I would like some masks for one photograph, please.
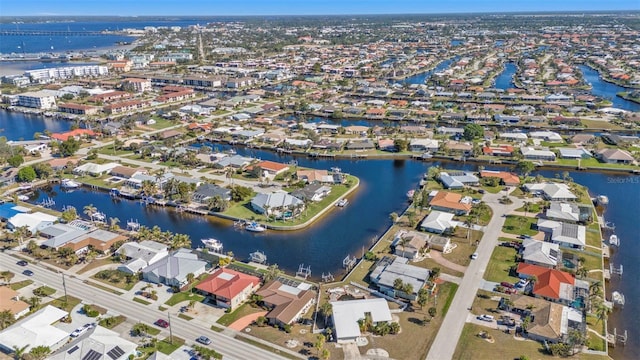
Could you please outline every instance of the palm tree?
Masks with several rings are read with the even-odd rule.
[[[42,360],[46,359],[51,352],[51,349],[47,346],[39,346],[31,348],[31,349],[29,353],[31,359],[38,360]]]
[[[526,217],[528,212],[530,208],[531,203],[529,201],[525,201],[524,203],[524,207],[525,217]]]
[[[30,309],[33,311],[37,310],[40,306],[42,300],[41,299],[39,296],[32,296],[27,301],[30,306]]]
[[[469,243],[469,246],[471,243],[471,238],[470,236],[471,232],[471,228],[473,224],[470,216],[469,216],[465,218],[464,225],[467,229],[467,239]]]
[[[332,312],[332,304],[329,302],[324,302],[320,307],[320,311],[324,318],[324,323],[326,328],[327,326],[328,317],[331,316]]]
[[[110,217],[109,220],[110,226],[109,224],[109,229],[112,231],[116,231],[120,228],[119,227],[118,223],[120,222],[119,218],[115,217]]]
[[[86,215],[93,221],[94,215],[97,211],[97,208],[92,204],[91,204],[84,206],[83,211],[83,213]]]
[[[602,302],[601,302],[596,305],[595,309],[595,313],[597,317],[597,320],[596,324],[602,320],[605,320],[611,312],[612,310]]]
[[[5,310],[0,312],[0,329],[4,329],[15,323],[16,320],[14,314],[9,310]]]
[[[29,236],[30,232],[29,228],[26,226],[20,226],[14,230],[14,235],[18,240],[20,246],[22,246],[23,241],[25,237]]]
[[[28,344],[20,348],[16,346],[13,346],[13,352],[11,353],[13,356],[15,360],[19,360],[23,359],[24,355],[26,354],[26,350],[30,345]]]
[[[196,276],[192,273],[188,273],[186,276],[187,283],[188,283],[190,288],[190,292],[192,292],[193,284],[195,277]]]

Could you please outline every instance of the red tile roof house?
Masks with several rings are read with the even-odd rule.
[[[83,137],[94,137],[98,134],[91,130],[87,129],[76,129],[67,132],[61,133],[55,133],[51,135],[52,139],[60,141],[65,141],[71,137],[77,140]]]
[[[479,173],[482,178],[491,177],[500,178],[502,185],[513,186],[517,186],[521,183],[518,175],[509,172],[499,171],[494,171],[484,170]]]
[[[262,302],[272,310],[266,316],[270,324],[280,325],[291,324],[301,318],[315,302],[316,292],[310,289],[295,287],[283,284],[276,280],[267,284],[255,294],[262,296]]]
[[[263,161],[253,166],[255,166],[260,167],[263,171],[268,173],[268,175],[273,176],[275,176],[288,170],[289,170],[289,166],[285,164],[269,161]]]
[[[583,295],[588,294],[589,284],[584,281],[576,280],[574,276],[569,273],[532,264],[523,263],[519,263],[517,270],[519,277],[527,279],[535,276],[537,280],[534,284],[532,292],[536,297],[544,298],[549,301],[558,302],[566,304],[572,303],[576,297],[576,293]]]
[[[253,276],[244,274],[239,272],[224,268],[219,268],[206,279],[195,287],[201,293],[212,298],[217,306],[225,308],[233,309],[240,305],[250,297],[260,286],[260,278]]]

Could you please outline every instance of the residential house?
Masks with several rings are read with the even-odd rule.
[[[326,197],[331,191],[331,187],[317,183],[312,184],[308,184],[303,188],[295,190],[291,193],[291,195],[303,201],[320,201]]]
[[[55,351],[67,342],[69,338],[69,332],[53,325],[68,316],[68,312],[51,305],[47,305],[33,314],[4,329],[0,333],[0,348],[7,354],[13,352],[16,348],[23,349],[28,352],[33,348],[41,346],[48,347],[51,351]]]
[[[409,259],[402,257],[396,257],[392,259],[388,257],[384,257],[377,264],[375,268],[369,276],[370,280],[377,285],[381,292],[389,296],[402,298],[408,300],[416,300],[418,291],[424,287],[429,278],[430,271],[424,268],[411,265],[408,264]],[[395,284],[397,279],[402,280],[403,284],[408,287],[401,289],[396,289]]]
[[[438,140],[421,138],[411,139],[409,146],[409,151],[431,152],[435,152],[439,150],[440,144]]]
[[[463,215],[468,213],[472,209],[471,199],[463,198],[461,194],[444,191],[432,191],[429,195],[429,204],[433,210],[439,210],[453,213],[457,215]]]
[[[193,201],[202,203],[206,203],[208,199],[212,199],[218,196],[224,200],[231,201],[231,190],[214,184],[205,183],[199,186],[195,191],[192,196]]]
[[[136,175],[137,174],[147,174],[147,171],[143,168],[133,168],[125,166],[120,166],[120,165],[115,167],[110,170],[110,175],[115,176],[126,179],[128,179]]]
[[[591,207],[573,203],[553,201],[549,204],[549,208],[545,211],[545,217],[549,219],[554,220],[572,223],[584,222],[588,221],[593,216]]]
[[[166,257],[169,256],[168,247],[161,243],[149,240],[145,240],[140,242],[126,242],[114,252],[120,256],[124,256],[129,260],[118,267],[118,270],[129,273],[134,274]]]
[[[7,229],[13,231],[21,227],[26,227],[33,236],[39,231],[45,228],[54,224],[58,219],[58,217],[47,214],[40,212],[35,212],[33,213],[18,213],[9,218],[6,225]]]
[[[94,137],[98,134],[93,131],[88,129],[75,129],[70,131],[62,133],[55,133],[51,135],[51,140],[56,140],[60,142],[68,140],[69,138],[73,138],[76,140],[80,140],[84,138]]]
[[[531,131],[530,133],[529,131],[529,136],[533,139],[539,139],[550,142],[562,142],[564,141],[561,135],[555,132],[549,131]]]
[[[322,183],[329,184],[334,183],[334,178],[332,174],[331,176],[327,170],[316,170],[313,169],[309,170],[297,170],[296,174],[297,180],[304,181],[308,183]]]
[[[524,263],[519,263],[516,271],[521,279],[529,279],[535,276],[537,280],[533,285],[532,294],[537,297],[542,298],[549,301],[570,304],[579,298],[588,295],[589,284],[588,282],[575,279],[575,276],[569,273],[536,265]]]
[[[529,160],[534,160],[555,161],[556,159],[556,155],[554,152],[547,149],[536,149],[532,147],[521,147],[520,150],[522,154],[524,159]]]
[[[529,192],[533,193],[535,195],[542,195],[545,200],[556,201],[570,201],[578,199],[570,190],[568,185],[560,183],[530,183],[524,185],[524,189]]]
[[[399,230],[396,234],[392,242],[391,246],[394,250],[394,255],[409,259],[411,261],[417,261],[423,253],[428,247],[428,241],[430,235],[414,231]]]
[[[121,337],[119,333],[97,325],[95,328],[89,330],[89,336],[83,336],[76,341],[72,341],[66,345],[57,352],[48,357],[49,360],[88,360],[92,359],[101,360],[123,360],[128,359],[137,355],[137,344]]]
[[[299,320],[315,303],[316,293],[308,283],[301,282],[296,286],[285,284],[277,280],[272,280],[255,293],[262,297],[262,303],[271,309],[266,317],[271,325],[289,325]]]
[[[236,308],[249,298],[260,286],[260,278],[242,273],[226,268],[219,268],[195,287],[199,292],[207,296],[219,307],[228,308],[232,310]]]
[[[94,176],[100,176],[109,173],[113,169],[121,165],[117,163],[110,163],[98,164],[89,162],[84,164],[77,167],[73,169],[74,174],[83,175],[88,174]]]
[[[255,167],[259,167],[263,172],[265,176],[275,177],[277,175],[287,171],[290,169],[289,165],[284,164],[271,161],[262,161],[252,166]]]
[[[421,230],[438,234],[442,234],[448,231],[453,230],[457,226],[457,222],[453,220],[454,214],[449,212],[445,212],[434,210],[419,224]]]
[[[250,202],[251,208],[256,212],[260,214],[275,215],[277,216],[296,207],[303,207],[305,202],[283,191],[277,191],[277,192],[257,194]]]
[[[348,142],[345,146],[346,151],[347,150],[368,150],[375,149],[375,145],[371,139],[353,139]]]
[[[628,152],[624,150],[618,149],[603,149],[597,152],[597,156],[602,162],[612,164],[631,164],[635,163],[634,157]]]
[[[558,244],[540,241],[534,239],[528,238],[523,240],[522,244],[519,250],[524,263],[537,265],[543,267],[555,269],[561,259],[561,255]]]
[[[344,301],[335,301],[331,302],[332,308],[332,318],[335,329],[335,335],[338,343],[348,343],[355,342],[357,338],[362,336],[359,325],[359,321],[369,316],[373,326],[379,323],[387,323],[391,321],[392,317],[386,300],[381,298],[374,298],[372,299],[364,299]]]
[[[591,153],[585,149],[583,148],[556,148],[558,149],[560,158],[567,159],[587,159],[591,157]]]
[[[394,152],[398,150],[393,139],[385,138],[387,139],[378,139],[378,149],[385,151],[390,151]]]
[[[507,145],[497,145],[495,146],[484,146],[482,149],[484,155],[493,156],[500,156],[509,157],[513,156],[514,148],[513,146]]]
[[[191,251],[186,249],[180,249],[143,269],[142,268],[143,279],[149,282],[159,284],[163,284],[180,288],[187,285],[187,275],[192,274],[197,277],[205,272],[206,262],[198,260],[196,254],[191,253]]]
[[[28,314],[30,308],[29,304],[21,300],[18,293],[14,290],[7,286],[0,286],[0,312],[8,311],[13,315],[16,320],[25,315]]]
[[[527,140],[528,140],[528,138],[527,134],[523,133],[515,133],[510,132],[506,133],[502,133],[498,134],[498,137],[502,139],[511,140],[509,141],[523,142]]]
[[[511,186],[517,186],[521,183],[518,175],[508,172],[502,171],[498,171],[482,170],[479,177],[484,178],[490,177],[499,178],[502,185]]]
[[[450,172],[452,173],[444,172],[439,173],[439,178],[445,188],[450,189],[461,189],[465,186],[469,186],[478,185],[479,180],[476,176],[471,173],[467,172]]]

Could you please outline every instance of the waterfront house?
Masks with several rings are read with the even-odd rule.
[[[319,170],[312,169],[308,170],[297,170],[296,175],[297,179],[309,183],[319,183],[330,184],[334,183],[334,176],[329,174],[328,170]]]
[[[563,139],[561,135],[555,132],[549,131],[532,131],[530,132],[529,133],[529,137],[533,139],[539,139],[550,142],[563,142]]]
[[[264,172],[264,176],[268,176],[273,177],[277,175],[287,171],[290,169],[289,165],[284,164],[271,161],[262,161],[252,166],[254,167],[258,167]]]
[[[191,253],[191,251],[186,249],[179,249],[168,256],[163,258],[156,262],[142,269],[143,279],[151,283],[160,284],[164,284],[168,286],[174,286],[180,288],[187,285],[187,275],[192,274],[197,277],[205,272],[205,267],[207,263],[198,259],[196,254]]]
[[[51,135],[51,140],[56,140],[60,142],[68,140],[69,138],[73,138],[76,140],[80,140],[84,138],[92,138],[97,136],[97,133],[91,130],[87,129],[75,129],[70,131],[62,133],[55,133]]]
[[[548,268],[555,269],[561,259],[561,255],[559,245],[553,243],[545,242],[529,238],[523,240],[521,247],[519,249],[523,263],[532,264]]]
[[[560,201],[572,201],[577,199],[576,195],[571,192],[568,185],[561,183],[529,183],[524,185],[524,189],[529,192],[533,193],[535,195],[541,195],[545,200]]]
[[[503,298],[500,300],[499,307],[512,312],[523,317],[527,317],[531,320],[525,334],[529,339],[542,342],[555,343],[566,341],[571,330],[584,331],[583,317],[581,311],[567,306],[555,303],[539,298],[533,298],[529,296],[519,294],[517,295],[511,295],[508,302]]]
[[[426,151],[434,152],[438,151],[440,145],[438,140],[419,138],[411,139],[409,146],[409,151],[413,151],[428,152]]]
[[[635,163],[635,159],[630,153],[624,150],[618,149],[601,149],[597,154],[598,159],[605,163],[614,164],[631,164]]]
[[[507,145],[497,145],[495,146],[484,146],[482,149],[483,154],[489,156],[500,156],[509,157],[513,156],[514,149],[513,146]]]
[[[231,310],[235,309],[248,299],[260,286],[260,278],[225,268],[218,268],[209,276],[203,281],[196,286],[197,291],[210,298],[215,305],[223,308],[227,308]]]
[[[250,203],[252,210],[260,214],[273,215],[279,215],[285,212],[290,211],[294,208],[304,206],[304,202],[301,200],[283,191],[278,191],[270,193],[262,193],[258,194],[252,199]]]
[[[26,350],[27,352],[36,347],[43,346],[55,351],[69,340],[69,332],[55,326],[60,320],[68,316],[68,312],[51,305],[47,305],[33,314],[4,329],[0,333],[0,348],[7,354],[11,353],[17,348]]]
[[[552,201],[549,206],[549,207],[545,212],[545,217],[548,219],[572,223],[584,222],[588,221],[592,216],[592,211],[591,207],[575,203]]]
[[[439,210],[453,213],[457,215],[463,215],[468,214],[472,207],[471,203],[471,199],[463,198],[461,194],[444,191],[434,191],[429,194],[429,204],[433,210]]]
[[[0,312],[5,311],[9,312],[17,319],[29,313],[29,304],[21,300],[18,293],[14,290],[7,286],[0,286]]]
[[[434,210],[419,224],[420,229],[424,231],[440,234],[442,234],[453,229],[457,226],[457,222],[453,220],[454,214],[449,212],[445,212]]]
[[[576,134],[570,139],[571,143],[578,145],[582,145],[591,144],[596,141],[596,137],[592,134]]]
[[[226,156],[214,163],[214,167],[220,169],[230,168],[235,169],[240,169],[244,168],[250,164],[254,159],[248,157],[244,157],[240,155],[235,155],[231,156]]]
[[[303,201],[320,201],[326,197],[331,191],[331,187],[318,183],[313,184],[308,184],[303,188],[295,190],[291,193],[291,195]]]
[[[84,164],[77,167],[73,170],[74,174],[81,175],[89,174],[89,175],[97,177],[109,173],[113,169],[121,165],[117,163],[112,163],[98,164],[89,162]]]
[[[439,173],[439,179],[443,185],[447,189],[461,189],[465,186],[469,186],[478,185],[479,180],[476,176],[471,173],[467,172],[461,172],[457,171],[452,173],[444,172]]]
[[[22,212],[14,215],[8,219],[6,226],[11,232],[23,226],[27,228],[32,235],[41,230],[45,228],[54,224],[58,219],[58,217],[47,214],[41,212],[27,213],[22,213]]]
[[[166,257],[169,256],[168,247],[161,243],[149,240],[145,240],[140,242],[126,242],[114,252],[118,255],[127,257],[128,261],[118,267],[118,270],[128,273],[134,274],[146,267],[153,264]]]
[[[265,285],[255,293],[262,297],[262,303],[270,309],[266,316],[269,324],[282,326],[286,324],[289,325],[299,320],[311,307],[315,303],[316,293],[308,283],[301,282],[296,286],[285,284],[277,280],[273,280]]]
[[[335,301],[331,302],[332,308],[332,319],[335,329],[335,335],[337,343],[350,343],[362,336],[360,329],[359,320],[370,317],[373,327],[379,323],[387,323],[391,321],[392,317],[386,300],[381,298],[374,298],[372,299],[365,299],[342,301]]]
[[[345,146],[346,151],[347,150],[368,150],[375,149],[375,145],[371,139],[353,139],[355,140],[350,140]]]
[[[567,159],[587,159],[591,157],[591,153],[585,149],[583,148],[557,148],[560,158]]]
[[[136,175],[137,174],[147,174],[147,170],[143,168],[133,168],[125,166],[121,166],[119,165],[110,170],[110,175],[115,176],[126,179],[128,179]]]
[[[518,265],[516,272],[521,279],[529,279],[534,276],[538,279],[531,289],[531,283],[527,287],[535,297],[542,298],[549,301],[567,304],[571,304],[578,298],[583,297],[588,294],[589,284],[588,282],[576,279],[574,275],[563,271],[521,262]]]
[[[473,154],[473,144],[466,142],[448,141],[443,145],[447,150],[447,152],[454,154],[458,154],[464,156],[469,156]]]
[[[521,147],[520,150],[522,154],[524,159],[529,160],[534,160],[555,161],[556,159],[556,155],[554,152],[547,149],[536,149],[532,147]]]
[[[208,199],[212,199],[218,196],[224,200],[231,201],[231,189],[223,188],[217,185],[213,184],[206,183],[199,186],[195,191],[192,196],[193,201],[202,203],[206,203]]]
[[[429,278],[430,271],[424,268],[408,264],[409,259],[402,257],[383,257],[376,265],[376,266],[369,276],[370,280],[377,285],[380,291],[389,296],[396,297],[408,300],[415,300],[417,296],[417,292],[425,286]],[[395,289],[395,283],[396,279],[400,279],[406,285],[411,285],[411,290],[407,292],[403,289]]]
[[[428,247],[428,243],[429,235],[419,232],[413,231],[399,230],[396,234],[392,242],[391,246],[395,255],[414,261],[418,260],[423,253]]]
[[[523,142],[527,140],[528,138],[527,134],[523,133],[515,132],[504,132],[506,133],[502,133],[498,134],[498,137],[502,139],[511,140],[509,141]]]
[[[378,139],[378,149],[381,150],[386,151],[390,151],[394,152],[398,150],[393,139],[387,138],[383,139]]]

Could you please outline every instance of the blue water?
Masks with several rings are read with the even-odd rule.
[[[515,88],[513,81],[513,77],[517,70],[517,68],[515,64],[511,62],[507,62],[504,67],[504,69],[496,78],[494,88],[501,89],[505,90],[511,88]]]
[[[0,53],[24,53],[59,52],[78,50],[88,50],[115,46],[116,42],[125,41],[132,42],[135,38],[129,36],[113,35],[106,36],[75,36],[71,37],[59,36],[0,36]],[[125,28],[132,28],[141,29],[147,26],[186,26],[207,23],[202,19],[143,20],[136,20],[132,18],[123,18],[122,21],[91,21],[40,23],[30,23],[18,24],[4,23],[0,24],[0,30],[29,30],[52,31],[101,31],[105,30],[116,31]]]
[[[452,63],[459,58],[455,57],[441,62],[434,67],[434,69],[413,75],[402,80],[398,83],[405,84],[425,84],[425,82],[433,73],[445,70],[446,69],[451,66]]]
[[[451,40],[450,43],[450,45],[454,47],[459,46],[464,44],[464,41],[460,40]]]
[[[0,110],[0,136],[4,136],[9,140],[32,140],[35,132],[43,133],[46,129],[52,132],[61,132],[69,130],[73,123],[71,121],[48,118],[42,116],[32,115],[15,112]]]
[[[625,88],[605,81],[601,79],[597,71],[585,65],[578,65],[579,69],[583,72],[584,80],[592,85],[591,93],[596,96],[598,96],[612,101],[613,107],[629,111],[638,112],[640,111],[640,104],[626,100],[615,95],[619,92],[629,91]]]

